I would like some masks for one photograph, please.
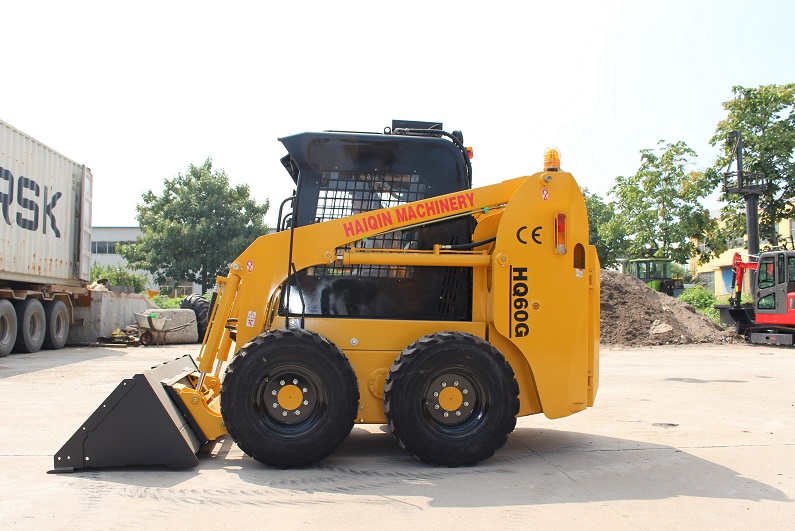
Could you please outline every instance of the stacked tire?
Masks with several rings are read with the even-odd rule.
[[[198,335],[198,342],[202,343],[208,326],[209,318],[210,302],[204,297],[200,295],[191,294],[181,301],[180,305],[180,309],[189,309],[193,310],[196,316]]]

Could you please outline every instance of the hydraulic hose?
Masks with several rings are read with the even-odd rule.
[[[497,241],[496,240],[496,236],[481,241],[464,244],[448,245],[441,245],[440,248],[444,250],[464,250],[471,249]]]

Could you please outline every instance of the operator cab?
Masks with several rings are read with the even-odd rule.
[[[281,161],[297,185],[295,196],[285,201],[280,210],[279,230],[287,230],[464,190],[471,188],[471,166],[461,133],[446,134],[439,123],[393,121],[393,125],[382,133],[339,132],[303,133],[279,139],[289,152]],[[282,313],[316,317],[357,317],[389,319],[456,320],[471,320],[471,269],[408,266],[343,265],[339,263],[315,266],[294,273],[289,279],[289,311],[282,305]],[[337,255],[351,247],[411,250],[430,249],[436,244],[456,245],[470,242],[474,224],[470,215],[387,233],[357,241],[337,251]],[[292,211],[284,214],[285,206]]]
[[[757,323],[763,323],[789,325],[795,325],[795,251],[782,251],[766,252],[760,255],[754,289],[754,307]]]
[[[656,291],[662,292],[672,296],[678,296],[684,289],[683,279],[673,278],[673,261],[670,259],[647,258],[643,259],[634,259],[629,261],[627,268],[628,274],[645,282],[648,286]]]

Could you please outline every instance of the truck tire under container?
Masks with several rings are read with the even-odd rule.
[[[70,325],[69,313],[66,304],[62,301],[58,299],[44,302],[45,324],[45,332],[43,344],[43,349],[57,350],[63,348],[67,342]]]
[[[44,341],[45,335],[45,314],[43,306],[38,299],[29,298],[15,303],[17,316],[17,336],[14,348],[14,352],[33,353],[40,350]]]
[[[4,357],[11,353],[16,341],[17,333],[17,318],[16,311],[13,304],[9,301],[5,299],[0,299],[0,357]]]

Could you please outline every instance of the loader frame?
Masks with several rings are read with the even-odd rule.
[[[544,412],[549,419],[565,416],[592,406],[598,385],[599,303],[599,266],[595,248],[587,244],[587,217],[578,187],[570,174],[563,172],[542,172],[535,175],[394,207],[285,231],[259,238],[231,265],[228,277],[218,277],[218,297],[209,317],[211,323],[197,359],[201,377],[198,388],[179,388],[178,394],[206,433],[221,434],[223,427],[216,396],[204,382],[219,379],[222,365],[230,359],[232,344],[243,345],[260,334],[276,328],[306,328],[332,339],[350,359],[359,380],[361,407],[358,423],[384,423],[382,383],[393,360],[411,341],[435,330],[463,331],[488,340],[501,351],[515,371],[520,391],[520,416]],[[288,270],[270,265],[267,257],[280,254],[292,248],[290,267],[295,272],[317,265],[354,264],[472,268],[473,274],[472,321],[458,322],[305,318],[299,313],[280,314],[279,308]],[[431,250],[357,249],[337,252],[359,239],[448,219],[452,216],[473,216],[477,222],[474,240],[497,239],[472,250],[446,250],[438,246]],[[542,302],[548,313],[559,311],[560,316],[532,326],[532,333],[522,337],[513,306],[526,304],[542,315]],[[534,301],[517,302],[511,294],[517,277],[534,285]],[[567,218],[566,236],[571,247],[562,253],[557,245],[557,219],[562,213]],[[570,331],[563,335],[542,333],[543,327],[558,328],[561,324]],[[447,204],[449,208],[428,214],[430,204]],[[530,244],[539,256],[526,258]],[[544,213],[527,216],[541,205]],[[388,220],[381,229],[374,220]],[[546,259],[559,262],[552,267]],[[489,289],[500,284],[506,289]]]

